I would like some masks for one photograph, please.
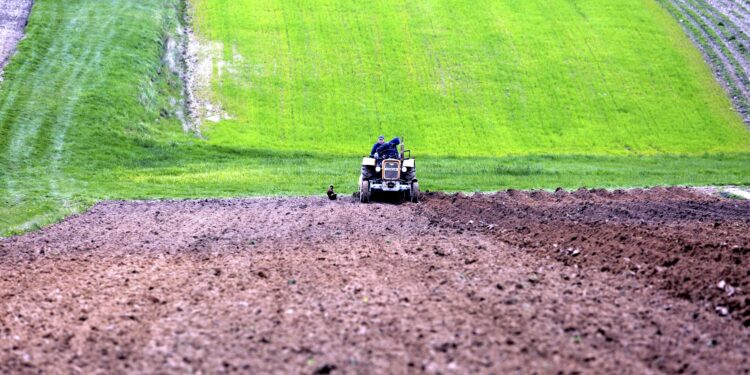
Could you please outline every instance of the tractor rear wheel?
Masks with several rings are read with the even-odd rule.
[[[403,178],[405,180],[408,182],[410,182],[415,179],[416,175],[416,171],[415,168],[408,168],[406,172],[404,173]]]
[[[360,202],[363,203],[369,203],[370,199],[369,181],[365,180],[360,183]]]
[[[420,202],[419,201],[419,194],[420,194],[418,182],[412,182],[411,187],[410,194],[411,202],[416,203]]]

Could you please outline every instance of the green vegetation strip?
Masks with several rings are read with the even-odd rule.
[[[180,123],[182,83],[170,67],[169,40],[175,40],[183,5],[180,0],[37,0],[23,41],[0,83],[0,233],[7,235],[41,227],[103,199],[222,197],[321,193],[331,183],[343,194],[356,190],[359,157],[368,151],[376,134],[405,135],[408,146],[413,149],[424,190],[489,191],[512,188],[628,187],[662,185],[750,184],[750,136],[698,53],[668,13],[654,2],[542,1],[467,3],[437,0],[408,2],[197,0],[194,5],[197,32],[213,63],[209,90],[206,94],[232,118],[203,126],[204,140],[184,133]]]

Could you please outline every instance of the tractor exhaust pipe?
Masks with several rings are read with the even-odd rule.
[[[403,160],[404,158],[404,138],[403,133],[400,138],[400,159]]]

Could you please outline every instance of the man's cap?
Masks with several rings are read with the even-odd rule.
[[[384,135],[381,135],[377,138],[380,140],[384,140],[385,139]]]

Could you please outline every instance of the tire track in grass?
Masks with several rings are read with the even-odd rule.
[[[505,111],[486,111],[492,115],[491,121],[498,124],[504,123],[509,117],[512,121],[516,114],[515,108],[518,108],[510,104],[510,87],[519,86],[514,73],[508,74],[511,79],[507,80],[502,90],[492,90],[492,95],[489,96],[489,108],[503,108]],[[493,7],[490,6],[485,10],[486,16],[490,21],[489,26],[495,32],[501,36],[498,40],[497,45],[494,43],[490,45],[491,49],[486,52],[488,60],[495,60],[502,61],[507,64],[511,57],[512,44],[505,32],[508,26],[500,24],[501,19]],[[503,51],[502,56],[500,53],[501,49],[498,45],[504,44],[508,46],[508,51]],[[514,60],[514,65],[519,65]],[[498,132],[498,128],[492,129]]]
[[[4,84],[7,86],[3,86],[0,82],[0,89],[7,92],[9,94],[0,96],[0,135],[6,126],[10,129],[10,126],[8,122],[2,120],[7,118],[10,111],[17,107],[15,105],[20,90],[15,90],[13,85],[23,84],[21,83],[9,82],[5,81]],[[20,77],[24,77],[33,66],[32,62],[34,59],[34,55],[32,51],[32,56],[29,58],[19,60],[21,65],[16,74]],[[0,139],[0,147],[1,149],[3,144]],[[0,157],[2,157],[3,152],[0,152]]]
[[[596,64],[597,68],[597,75],[601,75],[601,69],[598,62],[595,61],[596,57],[591,50],[588,41],[584,40],[587,52],[582,51],[582,48],[577,48],[576,42],[580,42],[581,38],[577,36],[582,34],[581,29],[577,27],[572,28],[566,28],[568,38],[566,39],[571,41],[570,51],[574,51],[576,57],[580,63],[587,62],[592,62]],[[583,86],[585,85],[592,95],[591,98],[594,100],[599,100],[601,96],[597,95],[599,91],[594,79],[581,79],[582,85]],[[606,106],[603,102],[602,105],[595,105],[593,106],[599,113],[600,118],[604,120],[604,124],[610,124],[611,120],[608,114],[610,111],[607,110]],[[585,78],[593,78],[593,75],[586,74]],[[589,119],[593,121],[592,117],[589,115]],[[584,86],[580,89],[584,90]]]
[[[66,133],[73,120],[75,108],[78,102],[83,89],[82,88],[86,83],[86,78],[91,60],[89,56],[92,54],[92,50],[88,47],[85,52],[78,58],[74,59],[78,62],[68,77],[66,82],[61,92],[66,93],[68,97],[57,109],[54,123],[51,130],[51,137],[50,142],[51,150],[47,158],[49,161],[47,171],[49,191],[50,196],[59,199],[63,199],[63,194],[61,194],[59,184],[62,179],[61,172],[61,163]],[[90,41],[86,40],[86,46],[90,45]],[[93,54],[100,54],[100,51]],[[112,22],[106,22],[107,25]]]
[[[33,159],[32,154],[35,150],[31,142],[36,139],[43,122],[50,112],[50,107],[38,101],[57,96],[57,92],[54,90],[59,82],[50,82],[49,78],[53,70],[60,67],[48,60],[37,72],[34,82],[24,82],[23,87],[17,91],[25,89],[31,91],[35,95],[22,95],[22,101],[23,107],[19,111],[20,116],[8,122],[8,143],[7,150],[8,172],[6,178],[6,187],[12,202],[18,204],[25,198],[28,189],[19,188],[17,180],[25,174],[31,172]],[[51,45],[44,57],[62,56],[68,55],[71,47],[70,41],[66,38],[56,38],[55,42]],[[75,16],[66,26],[62,34],[70,35],[78,20]],[[50,11],[61,12],[59,7]],[[21,104],[13,103],[15,108]],[[30,117],[29,122],[24,120]]]
[[[116,31],[111,25],[128,7],[123,6],[118,9],[100,12],[90,7],[80,7],[61,33],[65,35],[85,35],[82,41],[72,38],[57,38],[46,56],[50,61],[35,75],[39,78],[29,86],[35,97],[67,96],[61,103],[53,107],[42,105],[41,112],[37,100],[28,100],[20,112],[23,117],[32,117],[31,123],[18,121],[9,124],[13,131],[10,137],[8,152],[8,159],[11,166],[7,181],[7,191],[13,202],[19,203],[43,191],[46,196],[55,200],[63,209],[69,209],[72,191],[60,188],[64,179],[62,169],[67,133],[73,122],[76,108],[85,86],[91,81],[88,77],[96,77],[95,71],[100,64],[104,50],[111,45]],[[98,22],[85,23],[91,28],[79,32],[80,20],[104,14],[108,17]],[[43,221],[47,214],[41,214],[28,219],[17,227],[29,228],[39,221]],[[32,188],[19,185],[16,181],[33,174],[38,175]],[[70,70],[68,74],[54,73],[53,69]],[[58,77],[55,81],[50,81],[49,76]],[[54,63],[58,61],[64,61],[63,66]],[[81,45],[84,51],[79,51],[77,45]],[[56,7],[55,12],[65,11]]]
[[[25,195],[23,193],[24,189],[19,188],[17,179],[22,179],[23,174],[28,168],[32,162],[32,151],[35,149],[29,145],[30,139],[36,137],[43,120],[49,112],[46,106],[42,105],[44,109],[40,109],[30,121],[26,121],[22,118],[14,124],[11,121],[9,132],[10,134],[8,144],[8,168],[6,176],[6,186],[13,203],[20,203]],[[24,108],[23,112],[27,113],[35,107],[39,107],[35,101],[24,100],[27,104]]]
[[[648,125],[652,129],[658,129],[659,125],[656,120],[657,116],[654,112],[653,108],[644,107],[640,107],[636,109],[638,110],[640,120]],[[658,88],[653,78],[657,76],[658,73],[662,73],[660,77],[664,77],[663,71],[654,69],[653,64],[643,64],[648,73],[650,79],[643,81],[648,83],[650,85],[645,89],[649,92],[656,92]],[[638,21],[628,17],[627,22],[628,27],[635,31],[640,40],[644,41],[647,40],[646,36],[642,31],[640,24],[635,23]],[[683,123],[691,123],[684,112],[680,112],[681,116],[683,119]],[[644,85],[639,88],[642,90]]]
[[[373,38],[374,33],[371,24],[369,32],[357,28],[357,32],[354,32],[354,27],[347,22],[346,25],[351,31],[351,44],[357,46],[357,54],[358,60],[356,66],[362,70],[360,71],[375,72],[376,63],[374,63],[376,51],[374,47],[370,50],[369,48],[364,48],[363,46],[370,46],[374,45]],[[373,110],[376,120],[381,132],[384,133],[383,129],[387,123],[387,116],[383,116],[383,104],[380,100],[380,94],[376,88],[377,84],[375,74],[367,74],[364,80],[364,84],[367,88],[366,93],[368,100],[372,102]],[[373,43],[361,43],[358,38],[365,38],[366,33],[368,40]],[[362,25],[364,22],[360,19],[356,20],[355,25]],[[361,14],[357,14],[357,18],[362,18]]]
[[[516,41],[513,38],[513,34],[508,27],[499,27],[499,30],[508,42],[508,47],[511,60],[517,68],[512,70],[512,78],[510,82],[512,89],[506,89],[506,97],[509,103],[509,117],[511,124],[518,123],[527,124],[529,121],[527,115],[530,112],[521,109],[528,103],[527,89],[522,80],[522,76],[528,76],[528,69],[526,65],[522,63],[521,53]],[[501,18],[496,16],[499,20]]]
[[[561,45],[566,46],[566,50],[577,59],[583,61],[577,53],[578,49],[576,47],[574,42],[579,39],[573,37],[571,34],[571,30],[563,23],[559,17],[555,17],[551,15],[548,21],[556,30],[565,30],[564,35],[567,37],[560,37],[559,41]],[[552,96],[555,103],[555,107],[566,111],[564,118],[572,119],[573,117],[569,110],[561,102],[559,95]],[[569,66],[581,66],[577,61],[571,61],[570,54],[563,62]],[[588,21],[588,20],[584,13],[573,3],[576,13],[585,20]],[[586,89],[580,79],[572,80],[577,84],[578,90],[582,91]],[[563,137],[566,127],[564,126],[557,129],[559,135]],[[570,69],[566,72],[571,76],[576,76],[576,69]]]
[[[472,87],[461,65],[456,69],[456,63],[454,59],[458,58],[459,64],[466,60],[474,60],[477,56],[462,56],[460,49],[450,48],[458,56],[451,56],[448,54],[449,48],[442,48],[441,51],[445,67],[443,69],[447,71],[450,84],[450,93],[452,103],[458,123],[464,134],[470,129],[474,138],[480,138],[487,133],[477,129],[477,121],[471,121],[471,110],[463,111],[462,104],[466,106],[471,100]],[[460,40],[469,40],[470,38],[466,31],[471,27],[476,27],[472,24],[462,27],[461,22],[454,19],[454,25],[457,29],[455,33],[458,35]],[[431,18],[431,24],[434,27],[432,20],[436,18],[441,20],[450,19],[451,15],[451,10],[444,7],[440,7],[437,11],[440,16]],[[470,148],[471,144],[466,144],[465,147]],[[468,119],[464,112],[468,113]],[[483,24],[483,22],[476,22]]]
[[[285,78],[292,64],[291,47],[288,37],[288,29],[285,28],[285,35],[277,31],[276,36],[280,39],[275,50],[277,57],[277,61],[281,64],[279,75],[281,81],[278,86],[278,108],[275,112],[277,113],[276,135],[279,140],[286,140],[285,117],[286,98],[288,89],[285,85],[290,81]],[[285,10],[274,7],[274,14],[275,18],[280,19],[283,25],[285,18]],[[283,49],[286,45],[286,51]]]
[[[404,45],[405,46],[403,54],[405,71],[404,72],[406,79],[414,77],[418,77],[418,65],[415,64],[415,57],[416,59],[418,54],[410,53],[415,50],[415,39],[411,25],[412,15],[409,13],[408,4],[401,4],[399,11],[401,26],[403,31]],[[405,101],[409,102],[409,111],[416,112],[414,108],[414,101],[410,99],[410,96],[405,96]]]
[[[503,124],[501,113],[508,110],[507,102],[502,99],[509,88],[507,83],[495,90],[491,89],[489,84],[480,79],[471,77],[476,81],[473,85],[482,95],[475,94],[473,99],[476,104],[481,106],[481,120],[476,122],[480,124],[480,131],[483,137],[497,137],[503,130],[492,124]],[[476,58],[482,61],[498,61],[498,64],[493,64],[492,68],[488,68],[487,72],[496,77],[511,76],[501,68],[510,60],[509,52],[505,49],[508,45],[508,40],[504,36],[487,40],[481,48],[477,50]],[[475,17],[482,20],[476,23],[477,30],[484,35],[500,34],[498,25],[494,23],[498,20],[493,4],[489,4],[470,17]],[[496,111],[495,108],[503,108],[503,111]],[[476,116],[476,114],[470,113],[470,115]]]
[[[49,183],[51,194],[59,199],[65,200],[70,199],[71,192],[61,193],[60,188],[60,183],[64,178],[62,172],[62,163],[66,137],[73,120],[75,108],[82,93],[82,87],[90,83],[90,77],[96,76],[90,73],[100,65],[102,58],[102,54],[105,48],[111,45],[115,35],[115,28],[111,27],[114,20],[119,19],[119,15],[129,8],[125,6],[114,14],[110,12],[108,19],[104,22],[96,24],[100,26],[96,32],[87,35],[102,35],[98,33],[108,31],[105,38],[97,38],[96,46],[88,49],[84,54],[84,63],[77,64],[76,71],[69,76],[68,83],[64,92],[70,92],[70,96],[65,105],[58,115],[52,137],[52,150],[49,160],[50,179]],[[92,41],[87,41],[86,45],[90,46]]]

